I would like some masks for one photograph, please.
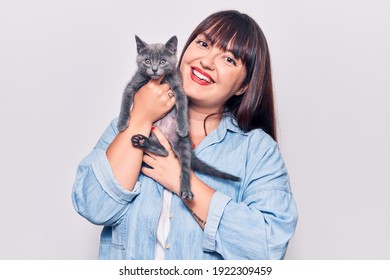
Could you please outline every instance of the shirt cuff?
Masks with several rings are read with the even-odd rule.
[[[130,202],[140,193],[140,183],[137,181],[136,185],[132,191],[127,190],[121,186],[115,177],[110,164],[107,158],[105,150],[97,149],[96,152],[96,159],[92,164],[92,168],[98,181],[105,192],[117,202],[123,204]]]
[[[203,250],[210,252],[216,252],[216,240],[217,230],[225,208],[228,203],[231,199],[231,198],[221,192],[216,191],[210,202],[208,215],[207,218],[207,222],[204,229]]]

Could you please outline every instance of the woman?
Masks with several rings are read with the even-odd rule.
[[[256,22],[248,16],[235,11],[223,11],[208,16],[193,32],[183,50],[179,65],[183,80],[183,86],[189,98],[190,135],[197,157],[220,170],[240,177],[242,182],[231,182],[191,172],[191,188],[194,194],[193,201],[183,200],[178,196],[180,181],[180,165],[163,134],[152,125],[175,105],[168,85],[152,80],[137,92],[131,114],[129,128],[118,134],[115,120],[108,127],[92,152],[80,163],[72,195],[75,208],[79,213],[93,223],[103,225],[99,255],[100,259],[280,259],[284,257],[288,243],[295,230],[297,219],[296,207],[290,188],[288,175],[277,145],[270,60],[266,39]],[[160,157],[132,147],[130,139],[135,134],[150,135],[151,129],[169,152],[169,157]],[[142,167],[144,162],[152,168]]]

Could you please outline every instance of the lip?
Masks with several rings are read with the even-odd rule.
[[[191,67],[190,75],[192,80],[197,83],[201,85],[209,85],[215,83],[215,82],[211,76],[207,73],[203,71],[197,67]],[[204,76],[212,82],[210,82],[206,81],[201,79],[194,74],[193,71],[197,71],[198,72]]]

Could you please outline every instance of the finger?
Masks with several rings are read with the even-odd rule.
[[[171,99],[172,99],[176,96],[175,95],[172,89],[170,87],[167,92],[168,97]]]
[[[154,163],[155,165],[156,159],[154,157],[148,154],[145,154],[143,157],[143,162],[147,164],[148,165],[153,168]]]
[[[141,170],[141,172],[145,175],[149,177],[152,177],[153,176],[153,172],[154,170],[150,168],[144,167],[142,167]]]
[[[154,154],[150,153],[145,151],[144,153],[144,157],[147,157],[155,160],[156,159]]]
[[[162,132],[156,127],[152,131],[158,140],[164,147],[167,151],[171,151],[172,150],[171,146],[169,142]]]
[[[162,79],[163,78],[160,78],[155,80],[151,79],[149,82],[152,87],[160,89],[159,90],[159,94],[163,95],[168,94],[169,91],[172,91],[169,84],[165,83],[160,83]]]
[[[165,94],[166,92],[168,94],[169,91],[172,91],[170,87],[167,83],[163,83],[162,85],[161,83],[161,87]]]

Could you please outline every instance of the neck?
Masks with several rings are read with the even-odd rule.
[[[189,116],[191,132],[191,135],[195,136],[196,135],[201,136],[199,135],[203,135],[205,136],[215,129],[216,129],[221,119],[221,114],[218,113],[218,111],[214,112],[202,110],[198,110],[195,108],[191,108],[190,106],[189,111]]]
[[[190,119],[195,120],[199,120],[204,121],[205,117],[207,120],[216,119],[220,120],[220,116],[219,112],[223,112],[223,108],[217,108],[219,107],[214,108],[210,107],[204,107],[198,106],[191,102],[190,103],[188,109]],[[206,117],[211,116],[208,118]]]

